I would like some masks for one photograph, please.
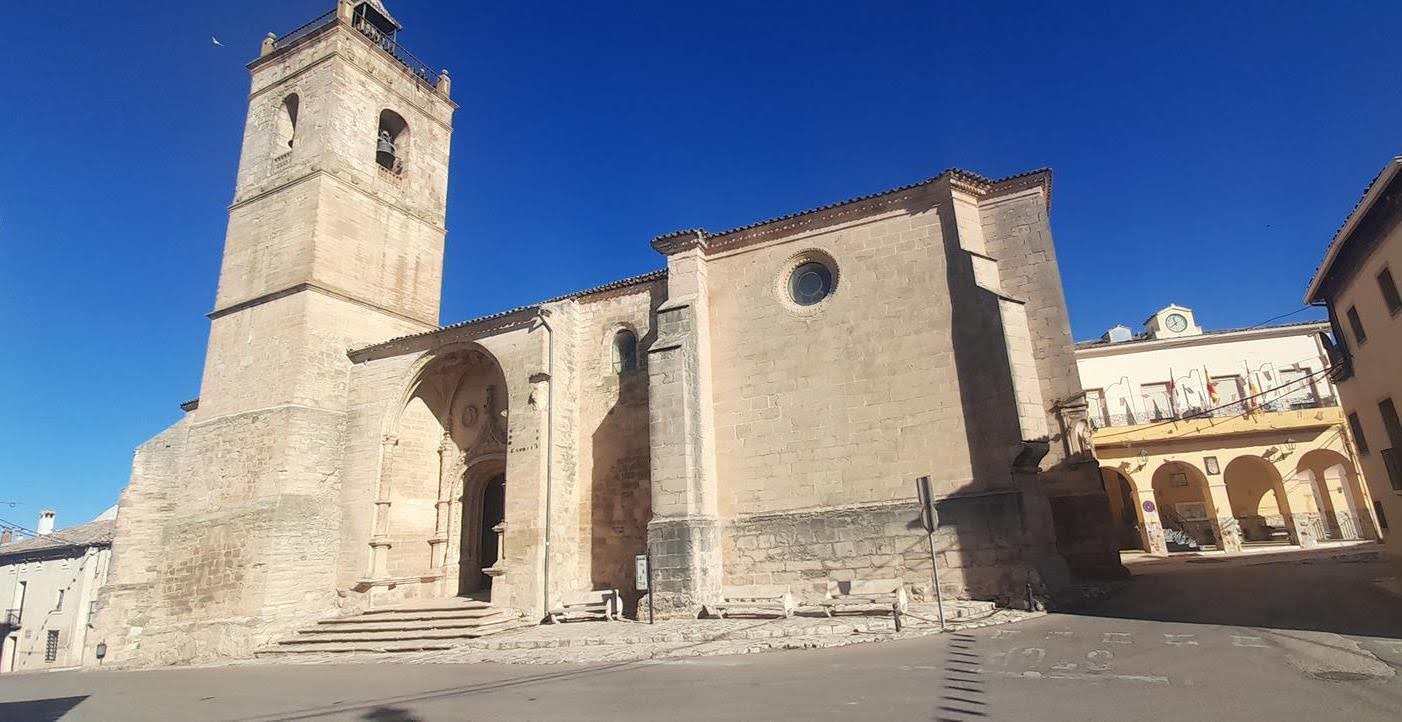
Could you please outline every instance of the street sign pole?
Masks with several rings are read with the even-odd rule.
[[[939,523],[938,514],[929,476],[922,476],[917,479],[917,489],[922,509],[921,516],[922,524],[926,530],[932,564],[932,581],[934,586],[937,603],[939,624],[942,631],[946,629],[942,592],[939,576],[939,563],[935,545],[935,533]]]
[[[652,586],[652,576],[650,560],[650,554],[643,554],[635,556],[635,589],[639,591],[647,591],[648,599],[649,624],[654,624],[654,606]]]

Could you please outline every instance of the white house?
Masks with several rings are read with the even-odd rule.
[[[106,581],[116,514],[114,507],[89,523],[54,531],[54,513],[46,510],[41,517],[34,538],[0,543],[0,673],[41,670],[81,666],[88,631],[93,623],[98,590]]]

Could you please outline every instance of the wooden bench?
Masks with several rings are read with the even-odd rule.
[[[818,604],[829,617],[839,612],[877,612],[897,614],[906,612],[908,601],[903,581],[897,578],[885,579],[843,581],[828,581],[826,598],[819,600]]]
[[[796,607],[793,597],[788,588],[782,585],[747,585],[745,586],[727,586],[722,588],[722,602],[712,605],[712,610],[718,617],[723,618],[728,614],[738,613],[743,614],[788,617],[792,616]]]
[[[591,591],[566,593],[563,597],[560,605],[547,613],[551,621],[557,624],[567,621],[600,620],[612,621],[621,618],[621,599],[617,590],[595,590]]]

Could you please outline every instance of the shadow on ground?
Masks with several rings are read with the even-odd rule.
[[[1179,558],[1131,566],[1134,577],[1101,599],[1064,612],[1089,616],[1277,629],[1303,630],[1402,639],[1402,600],[1397,591],[1402,569],[1375,551],[1365,549],[1345,556],[1296,552],[1231,559]]]
[[[0,703],[0,720],[47,721],[58,720],[79,704],[88,698],[88,695],[75,696],[4,703]]]
[[[978,641],[976,637],[963,633],[953,633],[947,648],[937,722],[965,722],[989,717],[989,713],[984,682],[981,677],[980,656],[975,647]]]

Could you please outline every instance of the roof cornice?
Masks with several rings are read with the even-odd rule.
[[[1374,205],[1402,166],[1402,156],[1397,156],[1388,162],[1369,185],[1332,239],[1320,264],[1307,288],[1303,301],[1307,304],[1318,303],[1321,289],[1325,279],[1329,274],[1338,255],[1361,220]]]
[[[941,182],[948,182],[950,188],[981,198],[997,197],[1036,188],[1043,189],[1050,209],[1051,187],[1051,169],[1043,168],[999,179],[991,179],[957,168],[950,168],[935,176],[918,182],[760,221],[715,233],[700,229],[684,229],[658,236],[652,242],[653,248],[666,255],[699,248],[705,254],[742,248],[774,235],[795,232],[810,226],[884,212],[911,198],[914,191],[922,190]]]
[[[1075,356],[1088,358],[1116,355],[1122,353],[1132,353],[1265,338],[1308,335],[1330,330],[1328,321],[1312,321],[1254,328],[1209,331],[1198,335],[1159,339],[1137,339],[1115,343],[1095,342],[1091,345],[1077,346],[1074,350]]]

